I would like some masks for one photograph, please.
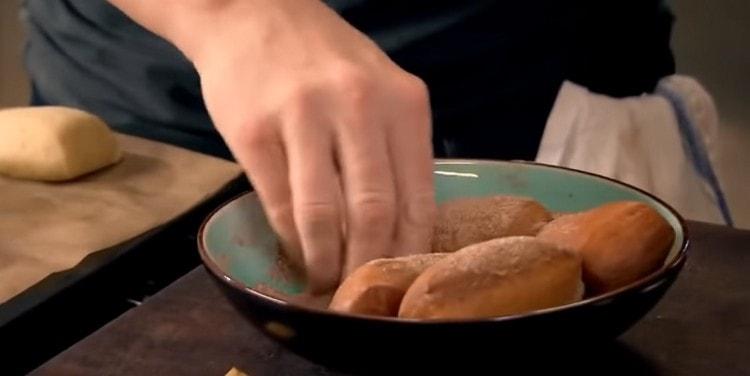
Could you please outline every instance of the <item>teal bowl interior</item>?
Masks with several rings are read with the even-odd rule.
[[[582,211],[611,201],[630,200],[645,202],[655,208],[673,227],[676,235],[663,269],[643,279],[645,281],[676,263],[685,249],[686,235],[682,219],[675,211],[656,198],[640,190],[606,178],[563,168],[523,162],[478,161],[462,160],[442,160],[436,162],[434,174],[438,202],[461,197],[494,195],[499,194],[528,196],[536,199],[552,211],[559,212]],[[239,283],[250,289],[260,285],[267,286],[289,295],[301,293],[305,287],[302,281],[280,277],[275,266],[278,259],[278,242],[265,217],[257,195],[250,193],[235,199],[219,209],[205,222],[199,237],[204,262],[217,274],[235,284]]]

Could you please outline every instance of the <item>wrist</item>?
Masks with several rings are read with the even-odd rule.
[[[242,46],[245,51],[255,51],[260,56],[269,46],[285,39],[284,35],[293,34],[309,34],[306,28],[315,27],[315,20],[322,18],[319,11],[334,13],[318,0],[194,0],[190,1],[176,0],[186,2],[179,6],[179,12],[170,16],[170,21],[165,23],[159,33],[183,52],[189,60],[198,66],[213,58],[220,58],[216,51],[224,51]]]
[[[194,62],[202,57],[210,46],[227,42],[231,43],[239,32],[231,32],[230,29],[249,28],[264,10],[259,8],[265,1],[257,0],[176,0],[177,5],[170,9],[170,14],[165,16],[163,21],[153,28],[155,32],[173,44],[190,60]],[[246,34],[251,34],[252,30],[248,30]]]
[[[170,0],[154,1],[132,0],[108,0],[141,25],[172,43],[194,62],[206,53],[213,45],[221,44],[230,46],[234,43],[248,44],[257,41],[272,32],[274,22],[294,23],[293,19],[315,18],[314,9],[327,8],[318,0]]]

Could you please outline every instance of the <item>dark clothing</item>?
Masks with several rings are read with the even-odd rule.
[[[436,155],[441,156],[510,159],[533,159],[550,110],[562,81],[568,79],[601,93],[617,96],[637,95],[652,90],[658,79],[675,71],[669,44],[672,16],[661,0],[603,1],[561,1],[417,0],[405,2],[385,0],[328,0],[329,4],[353,25],[373,38],[400,66],[424,79],[430,88]],[[29,39],[26,61],[34,86],[36,103],[62,104],[81,108],[100,115],[117,130],[180,145],[217,155],[230,155],[211,123],[201,99],[199,79],[191,64],[173,46],[140,27],[103,0],[25,0]]]

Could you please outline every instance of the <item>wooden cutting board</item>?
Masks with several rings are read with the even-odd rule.
[[[242,173],[238,165],[227,161],[173,146],[136,137],[118,134],[118,140],[124,152],[123,160],[115,165],[69,182],[47,183],[19,180],[0,176],[0,305],[4,302],[53,273],[73,268],[87,255],[116,245],[138,236],[181,215],[211,196]]]

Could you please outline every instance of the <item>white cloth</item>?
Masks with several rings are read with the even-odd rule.
[[[562,86],[547,122],[536,160],[538,162],[568,167],[607,176],[630,184],[652,193],[672,206],[686,218],[710,222],[731,224],[731,217],[711,164],[715,152],[714,147],[718,124],[718,116],[712,98],[696,80],[684,76],[670,76],[660,81],[655,94],[618,99],[590,92],[585,88],[567,81]]]

